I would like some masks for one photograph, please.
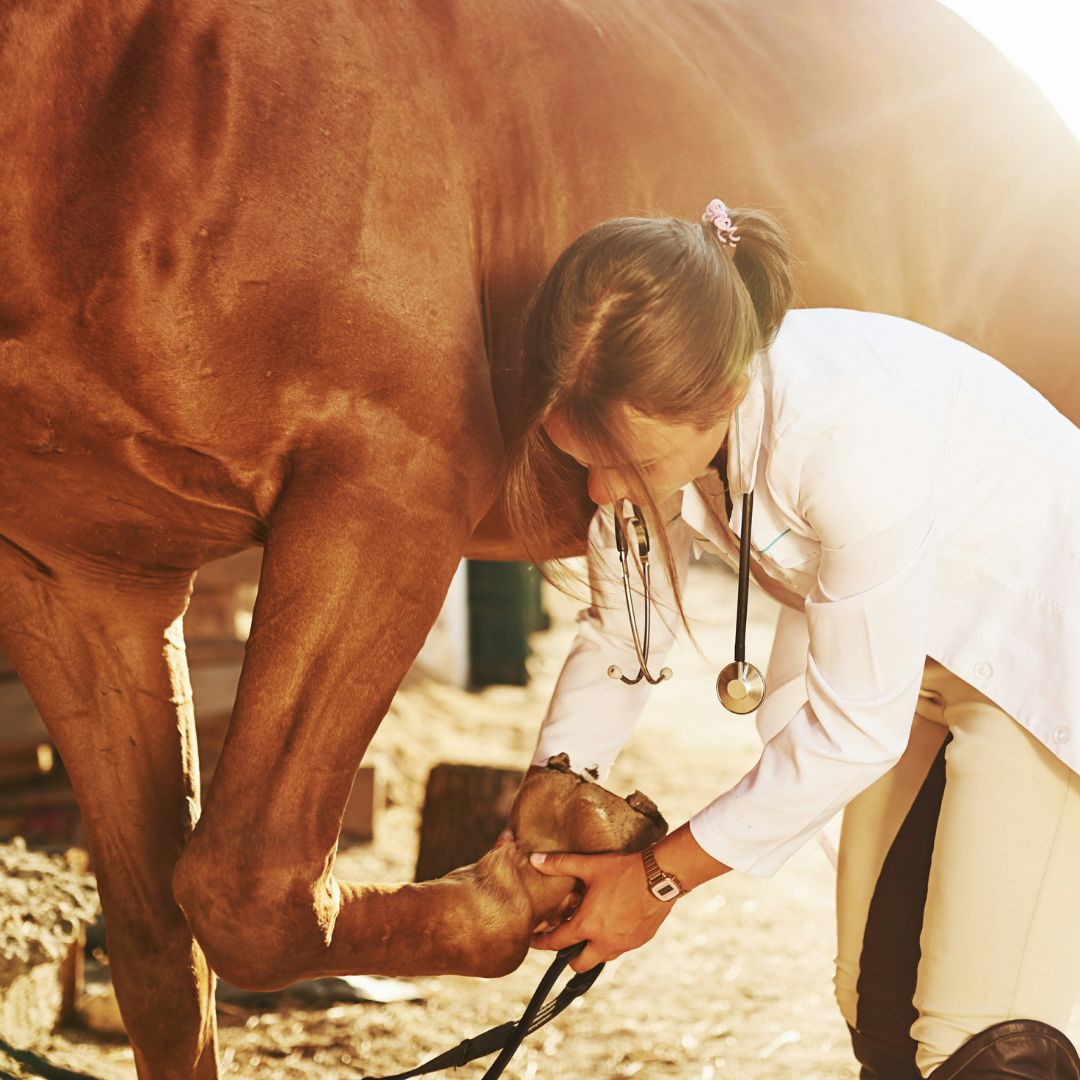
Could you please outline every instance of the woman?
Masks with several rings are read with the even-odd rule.
[[[589,497],[599,506],[589,535],[592,597],[541,729],[535,761],[566,751],[577,768],[608,770],[645,702],[646,682],[628,687],[605,673],[612,661],[629,674],[638,671],[615,567],[615,514],[629,502],[643,508],[663,557],[653,561],[657,605],[681,610],[679,583],[695,541],[711,539],[735,555],[747,493],[754,492],[751,539],[755,577],[784,603],[760,721],[769,738],[754,769],[644,856],[533,856],[538,871],[581,878],[586,892],[571,919],[536,939],[542,949],[590,941],[574,965],[581,970],[646,942],[687,891],[730,871],[768,876],[840,809],[846,807],[839,863],[837,993],[865,1077],[1080,1077],[1080,1058],[1061,1030],[1080,991],[1080,558],[1080,432],[1027,384],[991,358],[941,333],[892,316],[845,310],[794,310],[787,245],[770,216],[711,202],[698,226],[673,219],[616,219],[580,236],[557,260],[534,301],[526,330],[532,420],[511,455],[506,511],[524,542],[572,518],[572,479],[587,469]],[[671,628],[653,621],[653,657],[670,644]]]

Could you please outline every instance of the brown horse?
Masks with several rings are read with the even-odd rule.
[[[269,5],[248,0],[7,0],[0,16],[0,634],[69,768],[82,809],[108,921],[115,982],[142,1076],[215,1076],[211,966],[236,983],[260,988],[334,972],[501,972],[521,959],[527,927],[475,924],[465,940],[438,927],[465,923],[472,897],[339,882],[332,873],[340,816],[361,756],[431,624],[461,554],[514,555],[494,507],[505,435],[515,422],[522,304],[556,254],[577,232],[609,215],[662,210],[693,218],[711,197],[771,209],[792,233],[803,303],[876,309],[913,318],[963,338],[1010,363],[1077,420],[1080,402],[1071,373],[1080,338],[1080,147],[1033,88],[966,26],[931,0],[898,5],[855,0],[517,2],[336,0]],[[201,812],[182,621],[194,574],[207,559],[264,544],[261,587],[228,740]]]

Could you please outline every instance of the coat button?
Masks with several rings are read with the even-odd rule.
[[[988,661],[978,661],[973,668],[973,673],[975,677],[981,680],[989,679],[993,674],[993,667]]]
[[[1052,740],[1055,744],[1062,745],[1068,742],[1070,738],[1070,731],[1065,725],[1056,725],[1051,734]]]

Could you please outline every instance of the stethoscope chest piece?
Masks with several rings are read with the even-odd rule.
[[[745,661],[736,660],[725,666],[718,675],[716,685],[717,696],[724,707],[732,713],[743,715],[755,711],[761,703],[765,694],[765,681],[760,671],[753,665]]]

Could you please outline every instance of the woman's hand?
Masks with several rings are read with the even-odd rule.
[[[657,900],[649,891],[640,853],[595,855],[559,854],[533,854],[530,859],[535,869],[550,876],[566,876],[578,878],[584,885],[584,895],[572,916],[549,931],[534,934],[532,944],[534,948],[556,951],[586,939],[590,943],[571,964],[574,971],[582,972],[640,946],[651,939],[674,907],[674,903]]]

